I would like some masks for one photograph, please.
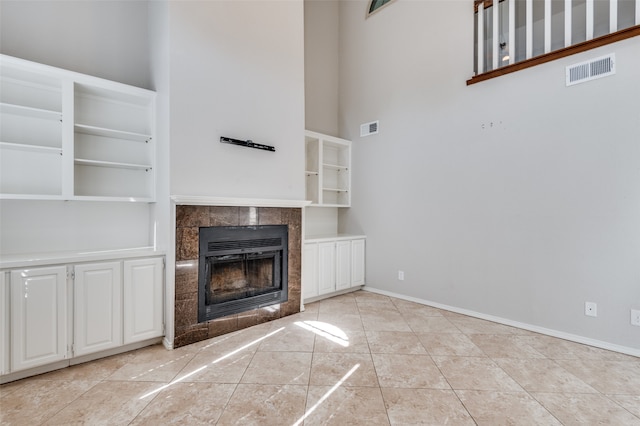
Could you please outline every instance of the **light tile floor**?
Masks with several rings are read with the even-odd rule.
[[[360,291],[307,305],[306,312],[171,351],[157,345],[0,386],[0,423],[23,425],[111,424],[126,425],[203,424],[310,425],[323,424],[346,425],[426,424],[437,425],[534,425],[640,425],[640,359],[619,354],[364,291]]]

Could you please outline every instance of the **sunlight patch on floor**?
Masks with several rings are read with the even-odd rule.
[[[238,353],[245,349],[262,341],[270,337],[283,330],[286,327],[282,327],[265,335],[245,345],[218,358],[207,365],[205,365],[175,380],[152,391],[140,397],[139,399],[144,399],[165,389],[188,378],[197,373],[203,370],[209,366],[209,365],[213,365]]]
[[[308,409],[305,413],[293,426],[297,426],[301,425],[304,420],[314,411],[337,389],[360,367],[360,364],[355,364],[343,377],[316,402],[312,407]]]
[[[313,332],[316,334],[325,338],[344,347],[349,347],[349,338],[341,329],[331,324],[325,322],[315,321],[296,321],[294,324],[300,327]]]
[[[153,368],[151,368],[146,371],[141,372],[140,374],[136,375],[130,377],[130,380],[135,380],[153,372],[156,370],[163,368],[189,356],[189,354],[186,354],[182,356],[159,365]]]

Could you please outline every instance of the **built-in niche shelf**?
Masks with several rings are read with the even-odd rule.
[[[57,111],[14,104],[6,103],[0,103],[0,113],[5,114],[9,114],[22,116],[27,117],[45,119],[62,121],[62,115],[61,111]]]
[[[351,176],[351,142],[346,140],[310,131],[305,131],[305,141],[306,163],[305,167],[306,189],[306,199],[312,202],[311,206],[338,207],[349,207],[351,200],[350,194]]]
[[[74,124],[75,132],[81,134],[120,139],[147,143],[151,141],[152,137],[150,134],[144,134],[111,129],[79,124]]]
[[[74,162],[77,165],[101,167],[117,168],[133,170],[141,170],[148,171],[152,169],[152,165],[142,164],[123,163],[104,161],[84,159],[75,159]]]
[[[4,55],[0,55],[0,179],[0,199],[29,199],[127,201],[154,202],[156,194],[155,163],[155,92],[23,60]]]
[[[12,198],[21,199],[61,199],[63,194],[62,175],[63,165],[62,82],[60,78],[40,72],[29,66],[27,62],[18,60],[1,55],[0,63],[0,197],[4,199]]]
[[[23,144],[4,142],[0,142],[0,149],[12,150],[25,151],[36,152],[40,152],[59,155],[62,155],[62,148],[56,147],[43,146],[39,145]]]

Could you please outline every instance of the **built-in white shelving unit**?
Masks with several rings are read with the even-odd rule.
[[[0,193],[15,195],[19,198],[34,196],[45,198],[62,198],[62,167],[63,163],[62,122],[62,81],[58,78],[17,66],[10,66],[3,56],[0,71]]]
[[[346,140],[310,131],[305,131],[306,163],[305,169],[306,181],[306,198],[316,206],[339,207],[349,207],[351,200],[350,188],[351,168],[351,142]]]
[[[365,255],[366,235],[347,235],[338,233],[338,208],[351,207],[351,141],[311,131],[305,131],[305,144],[306,160],[305,164],[306,198],[312,204],[305,208],[306,235],[304,241],[302,274],[303,300],[309,302],[344,292],[357,290],[365,284]],[[311,229],[317,231],[322,229],[322,235],[309,234]]]
[[[0,59],[0,198],[9,199],[126,201],[155,202],[155,92],[2,55]]]
[[[156,153],[155,92],[4,55],[0,55],[0,199],[3,203],[2,248],[0,257],[0,383],[6,382],[159,342],[164,332],[164,250],[157,247],[157,219],[163,206],[156,182],[157,164]]]

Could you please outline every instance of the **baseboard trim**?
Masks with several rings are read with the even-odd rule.
[[[22,379],[66,368],[75,365],[96,360],[110,356],[127,352],[160,343],[162,339],[159,337],[125,345],[110,349],[86,355],[67,359],[49,364],[13,372],[0,376],[0,384],[3,384]]]
[[[550,329],[499,317],[439,303],[400,294],[367,286],[364,286],[363,290],[400,299],[409,301],[453,312],[518,328],[529,331],[595,347],[637,357],[640,357],[640,349],[633,348],[602,341],[556,330]]]
[[[356,286],[332,292],[317,296],[304,299],[304,304],[308,304],[326,299],[345,294],[357,291],[363,289],[364,286]]]
[[[173,350],[173,342],[168,340],[165,336],[162,340],[162,343],[164,347],[168,350]]]

